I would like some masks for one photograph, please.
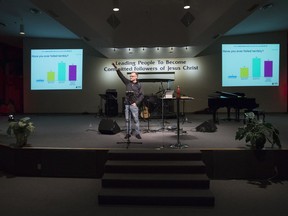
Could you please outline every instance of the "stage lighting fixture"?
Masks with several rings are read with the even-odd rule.
[[[117,0],[113,0],[113,11],[117,12],[118,11],[120,10],[119,5],[119,1]]]
[[[184,0],[184,9],[189,9],[190,7],[189,0]]]

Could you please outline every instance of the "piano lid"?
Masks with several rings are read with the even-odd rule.
[[[215,93],[219,94],[218,95],[222,97],[235,98],[245,97],[245,93],[241,93],[237,92],[233,93],[221,91],[216,91]]]

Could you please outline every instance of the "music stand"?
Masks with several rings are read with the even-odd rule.
[[[162,122],[162,126],[159,130],[159,131],[163,131],[165,130],[165,126],[164,111],[164,102],[165,98],[167,100],[172,100],[173,98],[174,90],[170,90],[168,89],[167,91],[166,89],[162,95],[161,99],[162,109],[162,116],[161,114]]]
[[[127,141],[119,142],[116,143],[119,144],[126,144],[126,148],[128,149],[130,145],[131,144],[142,144],[142,142],[132,142],[130,141],[130,137],[129,134],[130,135],[129,131],[131,126],[131,116],[132,116],[130,108],[131,105],[129,105],[128,112],[128,124],[126,130],[127,133],[125,133],[129,135],[128,136]],[[128,99],[128,101],[133,101],[133,99],[135,96],[133,91],[126,91],[126,96]],[[125,117],[125,122],[126,120],[126,116]],[[131,127],[131,131],[132,133],[132,129]],[[124,108],[126,109],[126,107]],[[125,112],[126,115],[126,111]]]

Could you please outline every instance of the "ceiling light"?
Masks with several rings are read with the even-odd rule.
[[[19,34],[21,35],[25,35],[24,26],[23,21],[21,18],[20,29]]]
[[[189,9],[190,7],[190,5],[189,0],[184,0],[184,9]]]
[[[29,9],[30,13],[35,14],[41,14],[41,11],[36,8],[31,8]]]
[[[21,35],[25,35],[24,26],[23,24],[20,24],[20,29],[19,34]]]
[[[269,9],[273,7],[273,3],[269,3],[267,4],[266,4],[261,7],[260,6],[260,10],[265,10]]]
[[[118,11],[120,10],[119,5],[119,1],[117,0],[113,0],[113,11],[117,12]]]
[[[130,48],[128,48],[128,52],[129,54],[133,54],[133,50]]]

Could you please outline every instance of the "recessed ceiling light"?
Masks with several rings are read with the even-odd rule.
[[[119,1],[117,0],[113,0],[113,11],[118,12],[120,10],[119,5]]]
[[[36,14],[41,14],[41,11],[36,8],[31,8],[29,9],[30,13],[34,14],[38,15]]]
[[[260,6],[260,10],[266,10],[272,8],[274,6],[273,3],[269,3],[267,4],[266,4],[261,7]]]
[[[184,9],[187,9],[185,10],[190,9],[190,5],[189,0],[184,0]]]

